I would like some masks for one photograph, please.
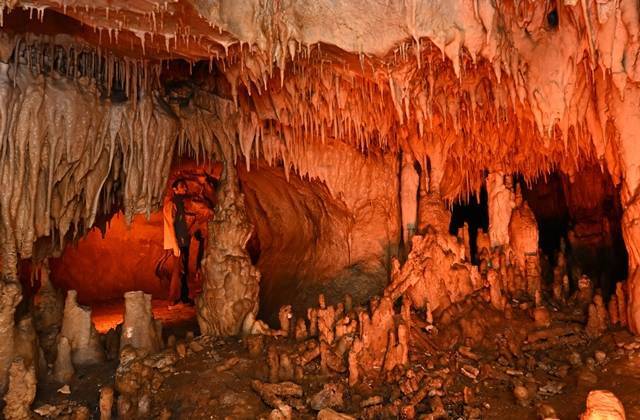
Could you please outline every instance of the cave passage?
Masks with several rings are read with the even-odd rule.
[[[582,274],[587,275],[602,292],[607,299],[615,289],[617,283],[627,278],[628,256],[623,240],[621,226],[622,210],[618,190],[614,187],[610,175],[596,166],[589,166],[572,177],[556,172],[525,187],[523,193],[530,205],[538,222],[540,234],[540,248],[544,256],[543,276],[550,282],[553,276],[552,268],[557,262],[557,253],[563,246],[568,257],[567,263],[573,279],[578,279]]]
[[[480,229],[486,233],[489,227],[487,200],[487,189],[483,187],[480,192],[479,200],[477,195],[472,195],[467,202],[457,202],[453,204],[451,220],[449,229],[449,233],[453,235],[457,235],[458,229],[462,228],[466,223],[468,227],[471,256],[471,261],[477,264],[477,256],[478,252],[477,245],[478,230]]]

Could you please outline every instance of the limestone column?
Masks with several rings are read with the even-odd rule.
[[[488,175],[486,182],[488,197],[489,233],[492,247],[505,246],[509,244],[509,225],[512,213],[515,203],[513,192],[505,185],[504,181],[505,175],[501,172],[493,172]]]
[[[403,160],[401,168],[400,190],[403,237],[404,243],[407,248],[410,244],[410,240],[416,230],[417,216],[419,176],[414,166],[414,160],[412,154],[405,152],[403,155]]]
[[[540,269],[538,249],[539,245],[539,234],[537,222],[533,212],[523,198],[518,184],[516,189],[515,198],[515,207],[511,215],[509,226],[509,233],[510,245],[515,255],[516,261],[522,273],[524,273],[527,281],[527,291],[532,298],[541,286]]]
[[[611,92],[612,105],[607,108],[613,113],[614,120],[619,136],[615,142],[616,150],[615,158],[607,157],[608,167],[613,168],[618,164],[622,180],[621,199],[623,209],[622,224],[622,232],[628,254],[628,298],[627,313],[630,330],[636,334],[640,333],[640,144],[637,140],[637,134],[640,129],[640,115],[637,111],[640,104],[640,89],[634,85],[627,84],[623,98],[617,90]],[[604,89],[599,94],[606,93]]]
[[[225,166],[217,193],[217,204],[214,216],[208,227],[208,241],[202,268],[203,280],[203,293],[196,299],[198,324],[203,335],[224,336],[236,335],[240,333],[243,322],[247,316],[255,316],[258,311],[258,300],[260,273],[252,264],[250,257],[245,247],[254,229],[247,216],[244,197],[240,190],[230,136],[220,130],[216,134]]]
[[[4,393],[7,386],[8,374],[14,355],[14,318],[15,310],[22,298],[20,285],[17,275],[17,269],[18,259],[16,245],[15,227],[12,222],[11,214],[13,194],[10,188],[2,188],[0,192],[0,237],[2,241],[0,245],[0,259],[1,263],[0,282],[0,338],[0,389],[0,394]],[[13,83],[9,78],[9,64],[2,62],[0,66],[0,125],[6,126],[13,92]],[[14,177],[13,166],[6,158],[0,165],[0,182],[4,185],[12,185]]]

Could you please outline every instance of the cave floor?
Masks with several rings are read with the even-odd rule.
[[[624,404],[628,419],[640,418],[640,339],[621,329],[606,332],[602,337],[592,340],[576,329],[575,341],[550,336],[545,350],[524,348],[519,356],[511,358],[498,346],[485,345],[513,333],[524,335],[539,330],[525,311],[516,310],[509,321],[477,300],[471,304],[486,315],[482,319],[483,341],[472,349],[450,344],[455,325],[442,326],[439,332],[422,333],[428,340],[411,340],[409,369],[422,376],[421,386],[431,386],[430,394],[415,406],[418,418],[487,419],[538,419],[543,406],[553,407],[559,419],[576,419],[584,409],[586,397],[590,390],[605,389],[613,392]],[[158,388],[151,391],[151,411],[148,418],[159,418],[163,409],[175,419],[245,419],[268,418],[271,409],[252,388],[252,379],[269,382],[269,368],[264,351],[254,358],[248,353],[246,339],[218,339],[198,336],[193,339],[179,337],[176,345],[164,351],[164,355],[176,359],[170,366],[155,372],[162,380]],[[397,412],[413,394],[402,389],[406,373],[400,375],[389,383],[376,379],[376,375],[352,388],[347,387],[347,373],[321,374],[317,358],[305,366],[303,379],[294,380],[305,390],[302,397],[282,397],[283,401],[294,409],[294,418],[316,418],[317,413],[310,402],[328,382],[335,384],[343,401],[334,410],[364,419],[401,418]],[[111,361],[92,369],[79,371],[70,384],[70,396],[58,393],[59,384],[48,383],[41,387],[34,408],[46,403],[58,408],[56,416],[46,418],[64,418],[62,407],[70,413],[74,405],[88,406],[96,417],[99,391],[102,384],[114,384],[117,361]],[[294,358],[304,352],[309,341],[301,343],[286,338],[265,336],[263,350],[273,346],[281,353],[288,353]],[[550,328],[576,328],[579,324],[557,313]],[[432,411],[435,394],[440,396],[448,416],[421,416]],[[512,390],[517,383],[532,390],[529,397],[518,404]],[[370,397],[380,397],[381,403],[363,408]],[[105,309],[96,311],[98,316],[104,315],[111,313]],[[468,317],[477,317],[477,312],[467,311]],[[416,322],[420,326],[420,314],[413,314]],[[432,349],[426,349],[424,342],[432,343]]]

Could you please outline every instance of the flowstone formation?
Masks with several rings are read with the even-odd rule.
[[[221,143],[223,154],[227,158],[218,194],[218,202],[213,220],[209,224],[209,237],[216,239],[209,242],[203,263],[204,282],[202,294],[197,298],[198,320],[201,332],[206,335],[221,336],[237,335],[241,330],[243,323],[247,317],[255,317],[258,310],[258,298],[260,274],[252,264],[245,247],[254,229],[247,217],[243,196],[240,192],[236,169],[233,165],[228,144]]]

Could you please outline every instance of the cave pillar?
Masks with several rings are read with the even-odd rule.
[[[14,316],[16,307],[21,300],[21,289],[17,274],[18,260],[16,245],[15,226],[12,222],[11,213],[11,203],[14,198],[11,193],[11,188],[4,188],[0,194],[0,237],[2,241],[0,245],[0,335],[0,385],[0,395],[5,392],[8,382],[8,373],[14,357],[14,331],[15,327]],[[9,79],[8,73],[9,65],[5,63],[0,63],[0,113],[1,119],[6,119],[12,91],[12,83]],[[13,184],[13,167],[5,160],[0,166],[0,180],[4,186]]]
[[[15,324],[14,320],[15,310],[21,299],[21,289],[19,284],[15,278],[8,277],[3,273],[0,283],[0,338],[0,370],[0,395],[5,392],[8,381],[8,373],[14,357],[14,336]],[[5,261],[3,258],[2,265],[4,271]]]
[[[611,95],[613,103],[609,108],[613,114],[615,125],[619,135],[614,143],[616,147],[615,159],[608,159],[607,163],[610,168],[619,167],[622,180],[621,197],[623,212],[621,224],[622,232],[628,254],[628,279],[627,283],[628,295],[627,313],[630,330],[636,334],[640,334],[640,144],[637,140],[637,134],[640,129],[640,114],[636,111],[640,105],[640,89],[633,85],[627,85],[623,96],[615,89]]]
[[[220,141],[225,166],[217,193],[217,204],[214,216],[208,226],[208,240],[202,267],[203,283],[203,292],[196,300],[198,321],[202,335],[227,336],[239,334],[244,321],[247,316],[255,317],[258,311],[258,300],[260,273],[252,264],[250,257],[245,247],[252,234],[254,227],[249,221],[246,210],[244,196],[240,191],[239,183],[231,146],[224,141]]]
[[[628,254],[628,271],[629,275],[627,283],[628,291],[628,300],[627,311],[629,326],[630,330],[636,334],[640,333],[640,201],[636,199],[625,207],[622,219],[622,231]]]
[[[625,182],[622,189],[622,202],[624,207],[621,224],[623,237],[628,255],[628,278],[627,282],[628,294],[627,313],[629,329],[636,334],[640,334],[640,197],[629,198],[631,195],[628,188],[629,184]]]
[[[540,290],[541,286],[540,263],[538,250],[539,244],[539,234],[537,222],[534,214],[522,196],[519,185],[517,185],[515,193],[514,208],[511,214],[511,218],[509,224],[509,231],[510,247],[514,254],[516,264],[524,274],[527,282],[527,292],[532,298]]]
[[[418,194],[419,176],[415,168],[413,156],[409,153],[403,153],[403,159],[401,169],[400,190],[403,236],[404,243],[407,247],[412,237],[416,230],[418,203]]]
[[[418,230],[421,234],[424,233],[427,226],[431,226],[434,230],[442,234],[448,234],[451,217],[451,213],[445,204],[441,195],[440,186],[444,176],[447,149],[440,144],[430,145],[428,152],[430,154],[421,161],[422,171],[419,181],[418,216],[417,214],[418,226]]]
[[[509,244],[509,226],[512,212],[515,206],[515,198],[512,190],[504,183],[505,175],[501,172],[493,172],[488,175],[486,182],[488,197],[489,234],[492,247],[505,246]]]

